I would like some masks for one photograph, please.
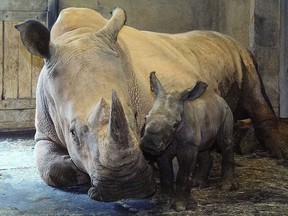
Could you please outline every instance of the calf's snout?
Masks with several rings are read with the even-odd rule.
[[[147,153],[154,155],[159,155],[163,153],[165,149],[165,146],[163,142],[162,141],[161,137],[158,136],[153,134],[143,134],[145,135],[141,138],[140,145],[142,150]]]

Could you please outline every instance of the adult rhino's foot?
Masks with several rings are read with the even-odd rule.
[[[267,149],[271,157],[279,159],[288,159],[288,129],[287,127],[287,132],[284,133],[277,130],[272,130],[270,134],[266,138],[264,141],[265,146]]]
[[[271,121],[264,121],[259,125],[255,125],[254,124],[255,128],[256,135],[260,142],[264,144],[265,148],[268,150],[270,157],[272,157],[278,159],[288,159],[288,121],[282,120],[277,121],[279,122]]]
[[[100,189],[97,187],[91,187],[88,191],[88,195],[91,199],[99,201],[106,201],[108,200],[104,200],[103,196]]]
[[[46,172],[47,178],[45,175],[44,181],[46,182],[50,185],[58,187],[66,187],[80,185],[85,184],[90,182],[90,176],[80,171],[74,164],[71,159],[67,159],[67,160],[52,164]]]

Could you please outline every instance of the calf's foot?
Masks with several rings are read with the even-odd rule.
[[[152,197],[151,201],[151,205],[152,204],[156,206],[159,205],[163,205],[168,204],[169,206],[172,202],[173,204],[174,197],[174,193],[172,192],[168,193],[158,192]]]
[[[221,184],[220,189],[223,191],[228,191],[237,190],[239,188],[239,184],[236,180],[232,179],[233,180],[224,180]]]
[[[171,204],[172,209],[173,209],[178,212],[189,210],[195,210],[197,207],[197,203],[190,194],[188,195],[177,195],[173,201],[172,206]]]
[[[192,179],[191,187],[192,185],[192,187],[196,187],[205,188],[210,186],[210,182],[209,182],[208,178],[204,177],[196,177]]]

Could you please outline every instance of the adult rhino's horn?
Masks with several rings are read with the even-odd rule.
[[[100,29],[99,33],[103,32],[105,36],[108,36],[111,40],[116,41],[118,34],[121,29],[124,25],[126,20],[126,15],[124,10],[120,8],[115,8],[113,11],[112,16],[105,26],[101,29]]]
[[[106,99],[101,98],[100,100],[93,109],[88,118],[88,126],[92,128],[98,129],[102,126],[109,123],[109,106],[105,100]]]
[[[115,43],[117,39],[118,35],[119,32],[124,25],[126,20],[126,16],[124,10],[120,8],[117,8],[113,11],[111,19],[107,22],[105,26],[97,32],[91,34],[93,40],[93,37],[97,43],[97,47],[101,48],[102,51],[107,53],[118,57],[120,55],[117,51]],[[99,44],[99,39],[103,41]]]
[[[116,92],[112,89],[112,99],[110,111],[109,128],[109,134],[112,139],[118,144],[122,147],[128,146],[128,136],[129,132],[128,125],[123,108],[119,99]]]

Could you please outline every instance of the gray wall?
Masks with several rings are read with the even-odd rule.
[[[243,45],[251,50],[258,64],[259,72],[262,76],[266,91],[272,103],[274,110],[278,115],[279,109],[279,95],[280,47],[280,1],[287,1],[285,0],[177,0],[179,1],[171,0],[109,0],[59,0],[59,10],[70,6],[79,7],[87,7],[92,8],[100,12],[104,17],[109,18],[111,10],[117,6],[125,9],[127,16],[127,25],[142,30],[147,30],[159,32],[178,33],[198,29],[215,30],[229,35],[240,41]],[[282,99],[282,117],[288,117],[288,104],[286,98]],[[288,86],[284,83],[281,90],[288,89]],[[287,39],[283,40],[287,45]]]
[[[125,9],[127,16],[127,20],[126,24],[141,30],[146,30],[159,32],[176,33],[194,30],[197,29],[206,29],[219,31],[230,35],[241,41],[244,45],[248,45],[250,6],[250,0],[177,0],[179,1],[171,0],[104,0],[59,0],[59,8],[60,10],[67,7],[87,7],[95,9],[108,19],[111,16],[110,11],[117,6]]]

